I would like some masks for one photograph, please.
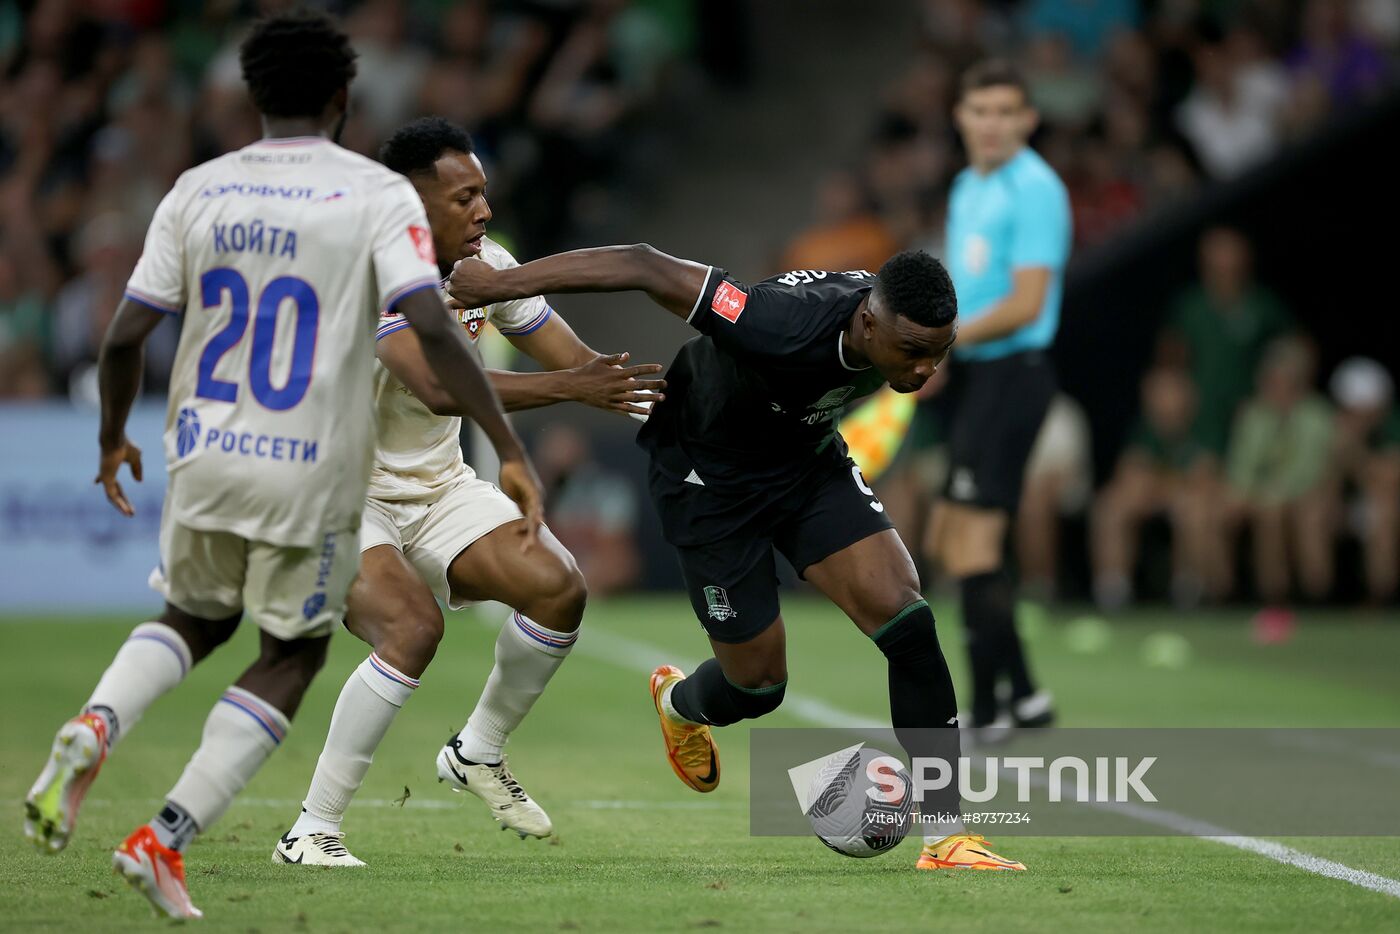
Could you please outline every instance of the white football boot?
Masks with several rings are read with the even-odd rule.
[[[523,839],[529,836],[545,839],[553,833],[552,824],[547,814],[524,790],[512,774],[504,754],[501,762],[493,765],[470,762],[460,756],[460,737],[455,737],[439,751],[436,762],[439,781],[448,783],[455,792],[467,791],[479,797],[487,804],[502,830],[513,830]]]
[[[24,834],[42,853],[57,853],[66,846],[74,828],[79,807],[105,759],[107,748],[106,722],[94,714],[83,714],[65,723],[56,736],[44,768],[27,795],[24,805]]]
[[[272,856],[272,864],[293,864],[336,867],[363,867],[367,864],[353,856],[342,843],[344,834],[339,832],[311,832],[291,839],[285,834],[279,839]]]

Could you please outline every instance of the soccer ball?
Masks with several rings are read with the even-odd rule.
[[[895,759],[875,749],[863,748],[834,754],[822,766],[810,784],[808,816],[815,834],[827,847],[846,856],[861,858],[877,856],[894,848],[903,840],[912,823],[913,785],[907,770]]]

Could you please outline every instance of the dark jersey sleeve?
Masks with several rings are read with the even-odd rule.
[[[874,276],[864,271],[838,273],[806,270],[791,272],[748,286],[732,278],[722,268],[711,269],[688,322],[723,348],[749,354],[781,356],[797,352],[828,331],[832,314],[849,307],[852,293],[867,291],[874,284]]]

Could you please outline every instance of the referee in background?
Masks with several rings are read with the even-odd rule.
[[[988,739],[988,728],[1048,725],[1054,718],[1051,695],[1035,688],[1014,623],[1017,586],[1004,561],[1008,524],[1017,511],[1026,463],[1057,386],[1048,353],[1059,323],[1063,275],[1071,244],[1070,204],[1066,188],[1054,171],[1027,143],[1038,122],[1023,77],[1005,61],[990,60],[975,65],[963,75],[955,117],[971,164],[955,178],[950,195],[945,253],[958,300],[960,324],[947,400],[950,417],[950,470],[944,494],[934,508],[931,530],[932,555],[959,585],[973,677],[972,727]]]

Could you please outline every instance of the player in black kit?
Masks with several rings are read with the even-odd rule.
[[[655,670],[650,682],[672,768],[686,785],[706,793],[719,783],[719,759],[710,728],[762,716],[780,706],[787,681],[784,625],[779,610],[773,548],[844,611],[887,657],[892,722],[911,756],[929,751],[927,735],[940,735],[937,755],[956,757],[957,712],[953,684],[911,559],[836,429],[843,408],[887,383],[901,393],[919,390],[950,351],[956,335],[956,298],[944,266],[925,252],[902,252],[888,261],[878,273],[797,270],[748,287],[718,269],[634,245],[572,251],[499,271],[473,260],[457,265],[448,288],[467,308],[544,293],[641,291],[701,333],[683,346],[667,374],[667,398],[655,406],[637,441],[650,452],[650,485],[667,540],[677,548],[692,604],[715,654],[688,677],[671,665]],[[929,830],[918,868],[1024,869],[1020,863],[997,857],[955,819]]]

